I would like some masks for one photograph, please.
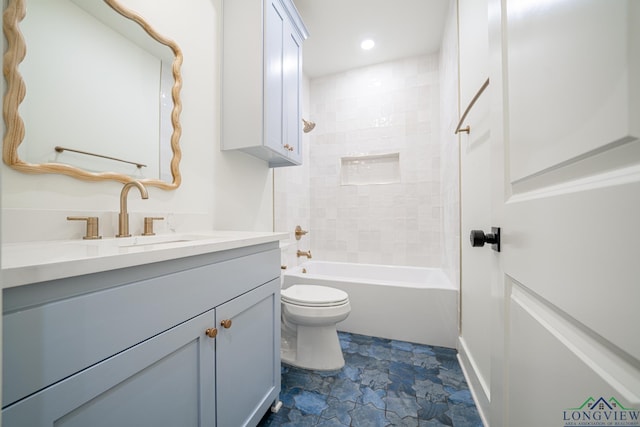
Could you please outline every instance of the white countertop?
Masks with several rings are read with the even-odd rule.
[[[94,240],[77,240],[30,242],[3,244],[1,253],[2,257],[2,288],[12,287],[27,284],[123,268],[179,258],[233,249],[287,239],[289,233],[218,231],[206,231],[148,236],[135,236],[127,238],[113,238]]]

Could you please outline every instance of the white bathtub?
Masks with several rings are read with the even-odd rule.
[[[352,310],[348,318],[338,324],[338,330],[360,334],[451,348],[455,348],[458,334],[458,291],[440,269],[315,261],[309,261],[297,267],[286,271],[284,275],[283,289],[295,284],[315,284],[337,288],[349,293]]]

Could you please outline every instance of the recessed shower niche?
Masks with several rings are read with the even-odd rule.
[[[340,161],[341,175],[341,185],[360,185],[400,183],[400,171],[399,152],[392,153],[354,156],[342,157]]]

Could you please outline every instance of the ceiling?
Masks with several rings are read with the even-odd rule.
[[[438,52],[442,39],[446,13],[453,0],[293,0],[311,36],[303,43],[303,66],[305,74],[311,79],[350,69],[402,58]],[[360,42],[367,37],[373,39],[377,45],[369,51],[365,51],[360,48]]]

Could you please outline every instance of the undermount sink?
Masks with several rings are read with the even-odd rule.
[[[129,238],[117,239],[118,241],[123,240],[118,246],[122,247],[135,246],[153,245],[174,243],[189,242],[213,238],[212,236],[191,234],[180,234],[178,235],[166,235],[144,236],[134,236]]]
[[[88,241],[84,239],[83,243],[88,243],[97,246],[110,246],[121,247],[121,248],[171,244],[197,241],[204,240],[215,240],[217,236],[208,234],[186,234],[175,234],[144,236],[135,236],[123,238],[113,238]]]

